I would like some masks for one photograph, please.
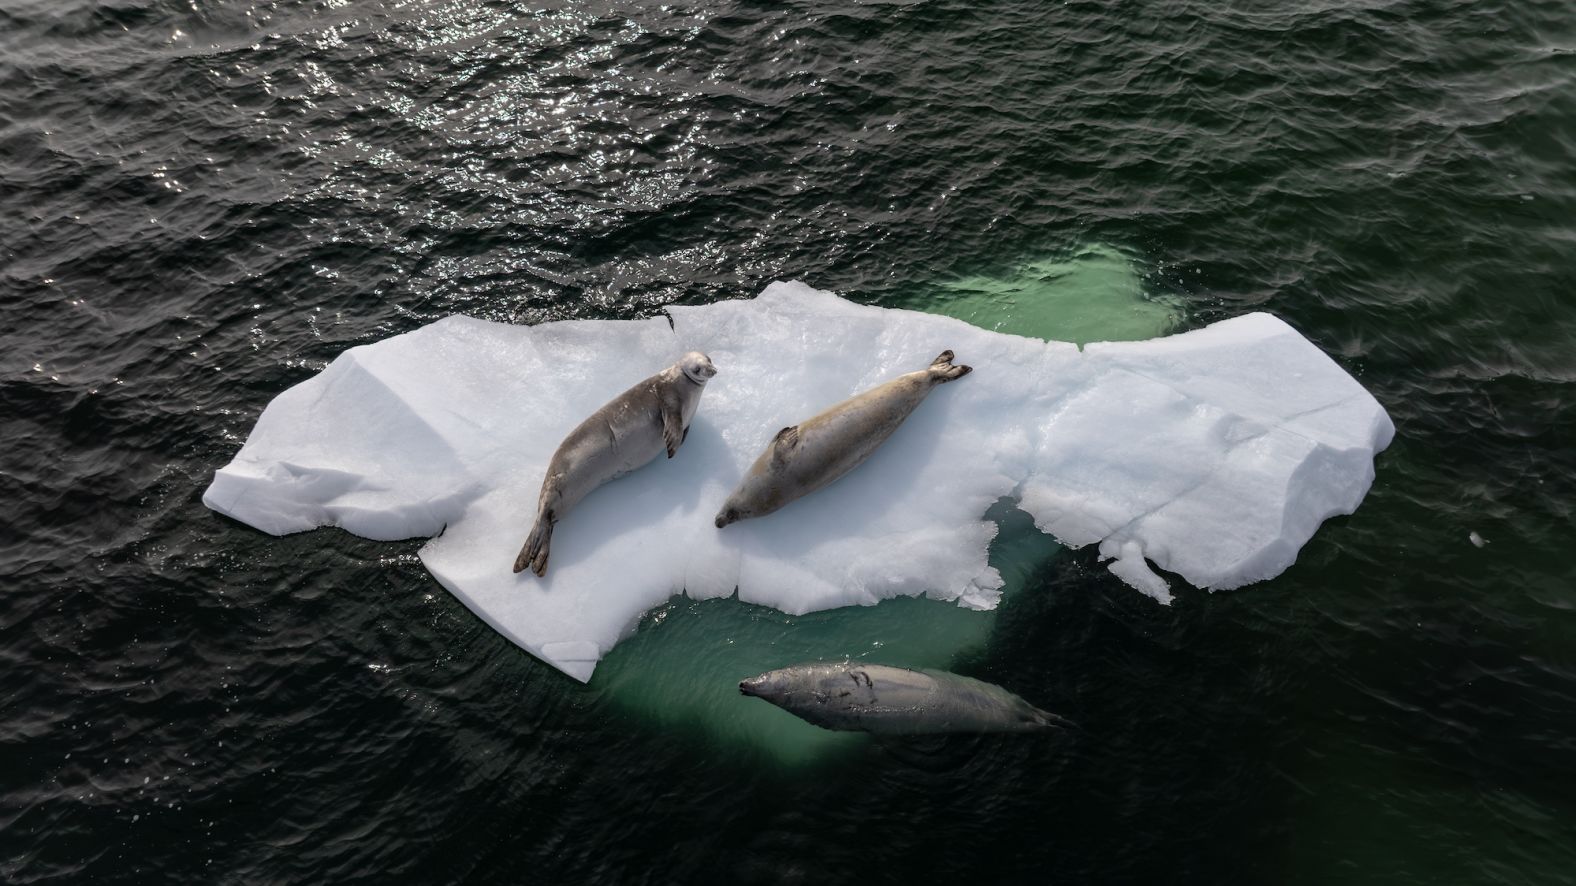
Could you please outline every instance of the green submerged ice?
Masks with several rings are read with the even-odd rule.
[[[1028,516],[1004,499],[987,514],[1000,528],[990,548],[990,561],[1005,580],[1003,601],[996,611],[979,612],[924,598],[897,598],[866,607],[854,606],[796,616],[730,598],[698,601],[680,595],[643,617],[634,635],[618,645],[600,664],[590,685],[611,704],[669,731],[689,731],[717,743],[754,751],[787,764],[806,762],[865,740],[863,736],[818,729],[763,701],[740,696],[737,682],[767,670],[809,661],[855,659],[896,666],[966,670],[968,658],[984,650],[1000,613],[1033,570],[1057,555],[1062,548],[1035,528]],[[914,306],[997,331],[1080,343],[1151,338],[1171,331],[1182,318],[1177,305],[1147,296],[1135,263],[1110,247],[1090,246],[1068,256],[1028,262],[997,278],[973,277],[942,284]]]
[[[930,312],[958,318],[984,329],[1050,340],[1069,341],[1081,345],[1091,342],[1141,340],[1164,335],[1174,329],[1183,317],[1182,304],[1174,298],[1148,295],[1132,258],[1109,246],[1090,245],[1070,255],[1026,262],[1004,276],[971,276],[942,284],[916,307]]]

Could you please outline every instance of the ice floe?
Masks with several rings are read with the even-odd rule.
[[[209,507],[275,535],[332,525],[375,540],[435,536],[419,554],[437,580],[513,642],[581,681],[645,611],[681,592],[697,599],[730,595],[795,614],[919,593],[978,609],[995,605],[1002,582],[985,557],[995,527],[982,516],[1002,496],[1017,498],[1039,527],[1072,547],[1097,543],[1115,575],[1164,603],[1171,591],[1150,563],[1201,588],[1226,589],[1269,578],[1286,569],[1325,518],[1355,510],[1373,480],[1373,456],[1394,434],[1388,415],[1362,386],[1282,320],[1258,312],[1154,341],[1074,345],[990,332],[944,316],[858,305],[798,283],[777,283],[753,299],[670,309],[670,315],[631,321],[564,321],[526,328],[456,316],[343,354],[322,372],[275,397],[232,462],[218,471],[203,500]],[[594,492],[558,526],[546,579],[509,569],[532,520],[545,464],[564,435],[604,402],[693,348],[707,352],[718,369],[677,458],[661,459]],[[896,375],[923,367],[946,347],[976,372],[938,389],[868,462],[831,486],[763,518],[716,530],[711,518],[741,475],[777,430]]]

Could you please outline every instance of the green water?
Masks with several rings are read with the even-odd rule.
[[[945,669],[966,668],[971,657],[985,651],[1000,612],[1034,569],[1054,559],[1061,547],[1034,527],[1029,517],[1003,501],[986,513],[1000,528],[990,547],[990,562],[1005,579],[1003,602],[993,611],[976,611],[924,598],[895,598],[870,606],[853,606],[796,616],[740,602],[737,598],[697,601],[680,596],[643,618],[635,635],[619,644],[599,665],[590,686],[607,694],[612,703],[637,715],[647,728],[687,730],[736,751],[758,754],[785,765],[804,764],[867,741],[864,735],[828,731],[809,724],[765,702],[738,694],[738,681],[772,669],[810,661],[855,659],[896,666]]]
[[[1002,276],[970,276],[937,284],[935,295],[919,303],[927,311],[958,318],[985,329],[1032,337],[1085,344],[1090,342],[1140,340],[1160,336],[1176,328],[1184,316],[1183,303],[1174,297],[1147,293],[1134,259],[1109,246],[1093,245],[1075,251],[1068,255],[1026,261]]]

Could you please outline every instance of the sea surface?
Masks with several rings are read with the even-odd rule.
[[[598,3],[185,0],[0,0],[0,881],[8,883],[994,883],[1535,884],[1576,882],[1576,15],[1568,0],[1166,0]],[[795,619],[729,601],[674,600],[649,616],[584,687],[513,647],[438,586],[413,556],[421,541],[374,543],[331,529],[276,539],[206,510],[199,497],[271,398],[347,350],[458,312],[511,323],[654,316],[667,306],[748,297],[775,279],[797,279],[869,304],[946,312],[1003,331],[1082,341],[1155,335],[1258,310],[1285,318],[1375,393],[1399,431],[1360,510],[1326,523],[1283,576],[1233,593],[1180,592],[1166,608],[1120,584],[1085,550],[1061,550],[1004,501],[995,559],[1010,582],[1002,609],[981,617],[922,600]],[[886,740],[819,733],[731,690],[765,656],[868,654],[874,641],[895,656],[985,678],[1080,724],[1065,734]]]

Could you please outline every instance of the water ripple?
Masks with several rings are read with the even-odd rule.
[[[1330,0],[1307,4],[1201,2],[693,4],[115,0],[21,1],[0,8],[0,300],[0,414],[4,414],[0,716],[0,880],[36,881],[860,881],[874,879],[1293,881],[1555,881],[1571,868],[1573,697],[1573,409],[1576,33],[1556,1]],[[739,297],[791,276],[885,306],[931,305],[957,280],[998,277],[1097,243],[1141,267],[1144,287],[1200,323],[1252,309],[1272,309],[1318,343],[1377,393],[1400,431],[1359,514],[1327,524],[1286,576],[1240,595],[1188,595],[1163,612],[1119,588],[1085,556],[1039,566],[1001,616],[988,650],[961,665],[1034,698],[1065,700],[1084,733],[1057,743],[987,738],[846,747],[806,773],[640,716],[561,680],[499,638],[433,584],[412,553],[333,532],[269,539],[202,509],[199,494],[271,397],[345,350],[455,312],[515,322],[652,315],[668,305]]]

